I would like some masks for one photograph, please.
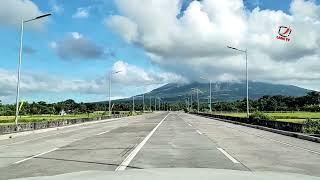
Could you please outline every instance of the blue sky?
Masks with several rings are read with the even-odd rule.
[[[137,65],[145,68],[149,68],[150,64],[143,52],[139,47],[129,45],[122,40],[108,29],[105,26],[103,20],[109,15],[118,12],[112,1],[93,1],[89,0],[83,1],[70,1],[66,2],[61,0],[51,1],[34,0],[33,2],[37,5],[42,12],[51,12],[53,13],[43,30],[35,30],[29,27],[25,23],[24,46],[33,49],[34,53],[29,53],[25,52],[23,57],[22,74],[30,72],[49,75],[71,80],[76,79],[93,79],[105,75],[107,71],[111,70],[112,65],[116,60],[123,59],[128,63]],[[76,58],[61,59],[49,48],[48,44],[52,41],[62,39],[72,32],[78,32],[105,50],[114,52],[116,57],[107,55],[97,58],[80,60]],[[1,26],[0,32],[2,41],[5,42],[0,44],[1,54],[1,68],[11,71],[16,71],[18,58],[19,36],[19,27],[5,26]],[[80,101],[93,101],[100,100],[104,95],[95,94],[89,95],[82,95],[76,92],[70,93],[48,93],[44,92],[30,93],[25,94],[22,88],[22,98],[30,101],[35,100],[46,100],[50,101],[61,100],[69,98],[74,98]],[[78,8],[89,8],[89,15],[85,18],[74,18],[73,16],[77,11]],[[61,8],[58,13],[53,11],[54,6]]]
[[[125,65],[135,71],[150,74],[147,79],[151,77],[160,80],[155,84],[142,88],[138,85],[121,83],[121,77],[117,83],[116,87],[123,89],[129,86],[128,91],[121,90],[115,92],[114,98],[130,96],[136,93],[140,93],[166,83],[166,78],[160,79],[165,75],[158,75],[162,73],[172,73],[180,75],[173,68],[169,68],[161,63],[157,64],[150,54],[159,55],[151,50],[142,42],[130,43],[106,24],[107,19],[111,16],[118,15],[127,17],[133,14],[126,14],[126,10],[120,11],[119,5],[113,0],[80,0],[74,1],[52,0],[47,1],[39,0],[32,0],[31,3],[35,5],[41,13],[51,12],[54,14],[45,22],[37,22],[42,25],[39,29],[33,24],[25,24],[25,32],[24,41],[25,51],[23,57],[22,76],[32,76],[31,80],[35,80],[34,76],[50,79],[59,79],[67,81],[65,82],[80,80],[83,84],[87,81],[95,81],[99,82],[106,78],[106,74],[114,67],[116,62],[121,61],[120,65]],[[58,82],[51,86],[45,85],[43,87],[27,90],[21,89],[23,99],[30,101],[37,101],[41,100],[50,101],[57,101],[72,98],[78,101],[97,101],[106,99],[105,95],[103,91],[107,91],[107,87],[99,88],[93,92],[87,93],[89,87],[85,90],[74,89],[70,87],[60,90],[49,90],[45,89],[60,85]],[[17,22],[13,25],[4,20],[0,20],[0,39],[3,41],[0,44],[0,56],[1,62],[0,71],[4,71],[7,76],[9,74],[15,77],[18,58],[19,36],[19,27]],[[243,2],[249,11],[259,6],[261,10],[265,9],[276,10],[280,10],[290,15],[289,9],[291,0],[273,0],[247,0]],[[14,99],[14,93],[0,93],[0,98],[3,102],[12,103]],[[182,10],[186,10],[192,0],[185,0]],[[79,52],[67,52],[69,47],[71,51],[76,51],[80,49],[83,51],[88,50],[87,54]],[[78,44],[81,44],[91,46],[88,49]],[[80,42],[74,40],[78,38],[84,40]],[[14,11],[18,9],[8,6]],[[5,18],[4,15],[0,15],[0,19]],[[68,47],[73,45],[73,43],[79,46]],[[0,85],[4,87],[6,82]],[[12,0],[15,2],[22,0]],[[7,2],[2,1],[3,5]]]

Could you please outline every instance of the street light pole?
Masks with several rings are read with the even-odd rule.
[[[191,92],[190,99],[190,105],[191,103],[190,107],[190,111],[193,110],[193,103],[192,94]]]
[[[15,119],[15,123],[18,131],[18,123],[19,107],[20,85],[21,66],[22,60],[23,43],[24,27],[24,21],[22,18],[21,22],[21,26],[20,43],[19,55],[18,68],[17,80],[16,97],[16,108]]]
[[[132,96],[133,103],[133,107],[132,111],[133,109],[132,113],[134,113],[135,109],[135,107],[134,96]]]
[[[109,75],[109,116],[111,116],[111,86],[112,72],[110,72]]]
[[[197,95],[197,108],[198,114],[200,112],[199,109],[199,104],[200,106],[199,99],[199,91],[201,91],[197,88],[191,88],[191,90],[196,91]]]
[[[210,107],[210,113],[212,113],[212,82],[210,79],[210,98],[209,102],[210,104],[209,109]]]
[[[197,108],[198,114],[199,112],[199,91],[197,89],[197,104],[198,102]]]
[[[189,110],[189,98],[187,96],[185,100],[186,100],[186,106],[188,112]]]
[[[15,118],[15,122],[17,129],[18,132],[19,128],[18,130],[18,125],[19,107],[20,93],[20,89],[21,71],[22,57],[23,49],[23,45],[24,27],[24,23],[25,23],[42,18],[52,15],[49,13],[47,14],[45,14],[25,21],[24,19],[21,20],[21,24],[20,41],[19,54],[19,58],[17,71],[17,78],[16,95],[16,107]]]
[[[143,106],[142,109],[143,113],[145,110],[145,105],[144,94],[138,96],[134,96],[137,98],[142,97],[143,104],[141,105]]]
[[[150,111],[152,111],[152,107],[151,104],[152,106],[151,100],[151,96],[149,96],[150,106]]]
[[[248,73],[248,53],[247,49],[245,50],[238,49],[230,46],[226,46],[229,48],[234,50],[239,51],[243,53],[245,53],[246,69],[246,97],[247,115],[248,119],[250,114],[249,107],[249,82],[248,78],[249,80]]]
[[[145,111],[145,107],[144,94],[143,95],[143,114]]]
[[[206,79],[208,78],[201,77],[200,78],[205,80],[209,80],[209,97],[210,95],[209,105],[210,113],[212,113],[212,80]]]
[[[111,93],[112,79],[112,75],[115,74],[119,73],[122,71],[118,71],[114,72],[110,71],[109,76],[109,116],[111,116],[111,100],[112,102],[111,97]]]
[[[245,50],[246,62],[246,95],[247,99],[246,97],[247,105],[247,116],[249,119],[249,88],[248,83],[249,85],[248,78],[248,60],[247,53],[247,49]]]

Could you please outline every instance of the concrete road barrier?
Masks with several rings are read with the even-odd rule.
[[[226,122],[245,126],[253,128],[259,129],[284,135],[301,139],[315,142],[320,143],[320,138],[315,136],[311,136],[306,134],[303,134],[303,124],[285,122],[273,121],[259,120],[247,118],[243,118],[219,115],[210,114],[204,113],[195,113],[193,112],[189,114],[199,115],[205,117],[213,118],[213,119]]]
[[[19,132],[30,131],[41,129],[52,128],[56,127],[60,127],[74,124],[78,124],[86,122],[102,120],[108,119],[126,117],[130,115],[126,114],[115,114],[117,115],[109,116],[105,116],[93,118],[88,118],[70,119],[62,120],[50,121],[38,122],[22,123],[18,125],[19,127],[19,131],[17,131],[17,127],[15,124],[5,125],[0,125],[0,135],[7,134],[15,133]]]

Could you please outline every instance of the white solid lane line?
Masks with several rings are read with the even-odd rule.
[[[188,123],[189,126],[192,127],[192,125]]]
[[[107,131],[96,134],[96,135],[100,136],[98,135],[102,135],[109,132],[109,130]]]
[[[35,138],[21,141],[16,142],[8,144],[2,145],[1,144],[0,148],[4,147],[8,147],[14,145],[20,144],[28,142],[33,141],[44,138],[52,136],[62,134],[60,133],[54,133],[56,134],[52,134],[48,135]]]
[[[202,135],[203,133],[198,130],[196,130],[198,134]]]
[[[92,126],[83,126],[85,127],[80,127],[76,129],[70,129],[70,131],[60,132],[58,132],[56,133],[43,136],[41,136],[39,137],[26,140],[24,140],[8,144],[2,145],[0,145],[0,148],[5,147],[6,147],[10,146],[24,143],[37,140],[48,137],[52,136],[59,135],[72,132],[82,130],[82,129],[93,128]],[[65,127],[67,127],[66,125]]]
[[[18,137],[23,136],[35,134],[40,134],[46,132],[54,131],[63,129],[67,129],[80,126],[94,125],[99,123],[103,123],[115,121],[121,120],[124,118],[130,118],[128,117],[124,117],[122,118],[116,118],[103,120],[99,120],[95,121],[82,123],[70,125],[63,126],[51,128],[41,129],[31,131],[27,131],[16,133],[7,134],[3,135],[0,135],[0,140],[4,140]]]
[[[229,126],[225,125],[224,126],[226,127],[243,133],[251,135],[262,138],[268,140],[279,143],[280,144],[285,145],[290,147],[295,148],[306,151],[312,153],[319,155],[320,155],[320,152],[318,151],[313,150],[299,146],[284,142],[285,141],[276,140],[265,136],[252,133],[248,133],[247,131],[240,130],[234,127]],[[271,131],[270,133],[272,133]]]
[[[66,133],[70,133],[71,132],[76,131],[87,128],[89,128],[92,126],[85,126],[87,127],[83,127],[76,129],[74,129],[70,131],[64,132],[60,132],[56,133],[43,136],[42,136],[35,138],[30,139],[16,142],[8,144],[2,145],[1,144],[0,148],[5,147],[6,147],[10,146],[24,143],[37,140],[48,137],[52,136],[59,135]]]
[[[234,163],[241,163],[238,161],[225,151],[221,148],[216,148],[221,152],[229,159]]]
[[[147,135],[141,143],[137,146],[136,147],[125,159],[115,170],[116,171],[122,171],[126,169],[126,168],[137,154],[142,148],[145,144],[150,138],[158,128],[168,116],[170,113],[166,115],[152,131]]]
[[[18,164],[26,161],[39,156],[52,152],[60,148],[55,148],[53,149],[52,149],[48,151],[35,155],[25,159],[15,162],[14,164]]]

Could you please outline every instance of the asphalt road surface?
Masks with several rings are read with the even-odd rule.
[[[130,169],[161,168],[202,168],[229,169],[247,171],[262,171],[287,172],[320,176],[320,144],[281,135],[260,130],[179,112],[157,112],[141,116],[130,117],[93,124],[88,124],[40,133],[21,136],[10,139],[0,140],[0,179],[55,175],[60,174],[90,170],[119,171]]]

